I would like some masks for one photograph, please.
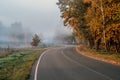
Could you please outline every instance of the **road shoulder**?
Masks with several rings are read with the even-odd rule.
[[[78,53],[91,58],[102,61],[112,64],[120,66],[120,59],[115,58],[111,58],[110,56],[110,58],[106,55],[98,54],[94,54],[90,52],[84,50],[80,50],[82,49],[81,46],[76,46],[76,50]]]
[[[37,66],[40,61],[41,56],[45,54],[44,53],[49,49],[44,49],[46,50],[42,52],[36,59],[33,65],[32,66],[31,72],[29,80],[36,80],[35,77],[37,77],[36,74],[36,70]]]

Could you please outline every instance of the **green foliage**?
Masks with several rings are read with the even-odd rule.
[[[29,78],[30,73],[32,65],[37,57],[40,55],[41,52],[42,54],[43,50],[41,49],[37,50],[29,50],[23,51],[12,53],[13,54],[6,56],[8,57],[0,58],[0,80],[28,80]]]

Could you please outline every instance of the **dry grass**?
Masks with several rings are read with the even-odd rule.
[[[85,46],[80,45],[76,47],[77,52],[79,52],[81,54],[95,59],[103,61],[117,65],[119,65],[120,67],[120,54],[118,53],[112,53],[101,51],[99,51],[99,52],[93,49],[89,49],[84,47]]]
[[[13,48],[9,49],[5,48],[7,49],[1,49],[0,47],[0,58],[8,56],[10,54],[15,52],[19,52],[19,50],[17,49],[11,49]]]
[[[9,52],[5,51],[0,51],[0,57],[4,57],[8,55],[9,54],[11,54]]]

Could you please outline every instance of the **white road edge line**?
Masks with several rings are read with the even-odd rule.
[[[69,60],[79,65],[80,66],[81,66],[89,70],[90,71],[95,72],[95,73],[107,78],[107,79],[112,80],[111,78],[105,75],[94,70],[84,65],[77,62],[73,60],[67,56],[65,55],[63,50],[61,50],[61,52],[63,55],[65,57]]]
[[[34,80],[37,80],[37,73],[39,65],[40,62],[42,58],[45,54],[45,53],[49,51],[47,50],[41,54],[37,62],[37,63],[35,71]]]

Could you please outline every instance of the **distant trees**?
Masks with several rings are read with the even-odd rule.
[[[74,33],[77,40],[79,41],[81,40],[85,42],[86,44],[89,43],[90,48],[95,48],[96,50],[103,49],[103,48],[107,51],[113,51],[120,52],[120,7],[120,0],[58,0],[58,1],[57,5],[59,6],[61,13],[61,17],[64,19],[64,23],[65,25],[73,28],[73,33]]]
[[[74,44],[75,43],[75,39],[73,35],[71,34],[56,34],[54,37],[54,41],[59,44],[61,43],[62,44]]]
[[[32,38],[32,34],[33,34],[29,28],[25,28],[22,24],[21,22],[15,22],[13,23],[12,23],[10,28],[9,31],[9,39],[11,43],[11,47],[12,45],[15,46],[20,46],[18,47],[22,46],[26,47],[25,46],[27,47],[31,45],[28,43],[30,43]]]
[[[3,47],[7,48],[8,46],[8,45],[13,48],[28,47],[30,46],[30,43],[32,38],[32,34],[33,34],[29,28],[25,28],[22,24],[21,22],[15,22],[10,25],[12,26],[5,26],[4,23],[3,25],[1,21],[0,23],[0,46]]]
[[[35,34],[32,39],[31,45],[35,47],[38,46],[41,40],[37,34]]]

